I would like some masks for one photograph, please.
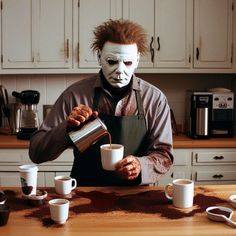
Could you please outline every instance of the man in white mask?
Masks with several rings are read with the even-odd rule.
[[[31,160],[36,163],[40,163],[57,158],[61,152],[73,144],[68,136],[68,130],[78,127],[85,122],[92,116],[99,116],[105,123],[112,138],[112,142],[123,144],[125,151],[124,157],[116,166],[115,171],[106,171],[101,167],[100,145],[107,142],[106,138],[102,139],[81,153],[74,146],[74,162],[71,173],[72,177],[77,179],[79,185],[88,186],[123,186],[155,183],[163,175],[168,171],[173,162],[172,147],[172,133],[169,107],[165,95],[157,88],[145,81],[135,76],[134,72],[138,65],[140,56],[147,52],[147,41],[145,32],[141,26],[128,20],[109,20],[96,28],[94,32],[95,37],[92,46],[93,51],[97,53],[98,61],[101,66],[99,74],[77,82],[66,89],[55,103],[51,112],[38,130],[31,139],[29,152]]]
[[[119,44],[110,42],[106,42],[103,47],[102,51],[99,51],[99,62],[102,67],[103,74],[108,83],[112,86],[116,88],[121,88],[128,85],[129,84],[135,69],[137,68],[139,60],[139,56],[138,49],[136,44],[131,44],[127,45],[123,44]]]

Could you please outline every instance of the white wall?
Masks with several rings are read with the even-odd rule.
[[[166,94],[171,108],[173,109],[177,123],[178,124],[184,125],[185,107],[185,93],[187,89],[202,90],[206,90],[207,88],[218,87],[232,88],[236,86],[232,77],[236,78],[236,75],[220,75],[182,74],[139,74],[138,76],[148,81],[161,89]],[[76,81],[91,75],[78,74],[78,75],[72,74],[74,75],[0,75],[0,84],[4,85],[7,89],[9,94],[9,102],[15,102],[15,98],[11,96],[12,91],[20,91],[28,89],[38,90],[40,93],[40,102],[38,106],[40,121],[42,121],[43,113],[43,104],[53,104],[64,89],[68,86]]]

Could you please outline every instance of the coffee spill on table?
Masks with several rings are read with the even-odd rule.
[[[201,213],[205,211],[207,207],[224,203],[227,201],[217,197],[208,195],[208,196],[201,194],[204,193],[211,193],[210,189],[202,188],[197,188],[198,190],[194,198],[194,207],[187,211],[172,207],[172,202],[165,197],[164,191],[160,190],[153,190],[137,193],[124,195],[120,195],[114,192],[106,193],[98,191],[82,192],[84,191],[75,191],[67,198],[73,203],[70,209],[70,213],[69,220],[75,217],[79,217],[80,214],[93,213],[107,213],[112,212],[112,214],[123,215],[128,213],[155,214],[159,217],[162,217],[170,219],[179,219],[185,217],[191,217],[197,213]],[[5,190],[4,192],[7,196],[7,203],[10,207],[12,212],[27,209],[28,211],[25,216],[27,218],[35,218],[41,222],[44,227],[63,227],[64,225],[55,224],[50,218],[50,214],[48,204],[49,199],[58,198],[58,195],[52,190],[48,190],[48,196],[45,204],[39,207],[32,207],[28,205],[26,200],[22,198],[20,194],[10,190]]]
[[[206,196],[200,193],[196,194],[194,198],[194,208],[187,212],[177,208],[174,208],[170,200],[166,199],[164,192],[160,190],[152,190],[134,194],[124,195],[120,196],[115,193],[107,193],[96,191],[87,192],[83,192],[77,191],[77,196],[90,199],[89,204],[79,205],[70,208],[70,210],[76,213],[105,213],[111,211],[117,211],[117,214],[122,214],[122,212],[134,213],[155,214],[160,214],[160,216],[170,219],[177,219],[185,217],[191,217],[197,213],[201,213],[205,211],[208,206],[215,205],[222,203],[225,203],[225,200],[212,196]]]

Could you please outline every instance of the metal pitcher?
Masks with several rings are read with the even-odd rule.
[[[92,120],[90,120],[78,127],[80,128],[74,131],[71,131],[68,133],[70,138],[78,149],[81,152],[85,151],[88,148],[95,143],[101,138],[106,135],[108,135],[108,133],[106,125],[98,118]]]

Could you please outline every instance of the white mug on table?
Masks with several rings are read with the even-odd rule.
[[[49,206],[51,218],[53,221],[59,224],[64,224],[68,218],[69,212],[69,200],[65,199],[53,199],[49,201]]]
[[[176,179],[171,182],[165,186],[165,194],[167,198],[173,201],[173,205],[176,207],[181,208],[189,208],[193,206],[194,190],[194,181],[189,179]],[[171,190],[172,191],[172,195],[169,195],[169,191]]]
[[[54,176],[55,189],[58,194],[66,195],[71,193],[72,190],[76,188],[77,184],[77,183],[76,179],[72,178],[68,176],[56,176],[55,178]]]

